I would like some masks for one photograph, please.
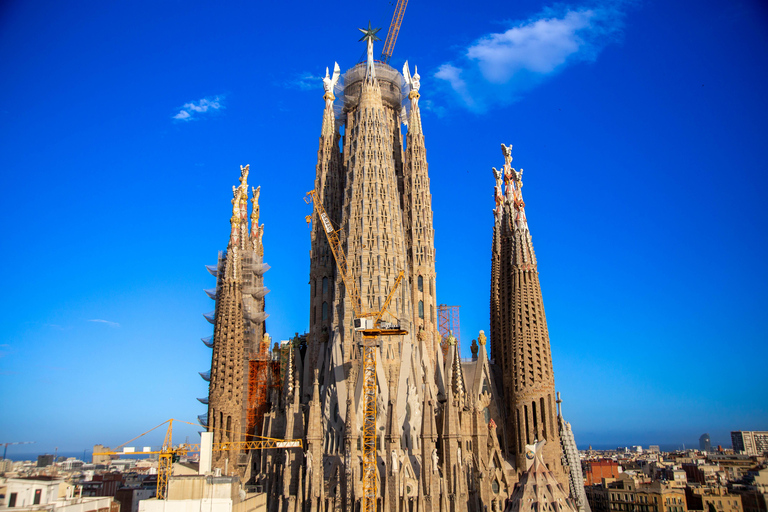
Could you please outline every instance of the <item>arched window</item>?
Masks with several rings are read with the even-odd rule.
[[[328,319],[328,304],[327,302],[323,302],[322,305],[322,320],[325,321]]]
[[[419,292],[423,292],[423,276],[419,275],[418,278],[418,290]]]
[[[423,301],[419,301],[418,304],[418,314],[420,319],[424,319],[424,308]]]
[[[327,277],[323,277],[322,284],[322,291],[323,295],[326,295],[328,292],[328,279]]]

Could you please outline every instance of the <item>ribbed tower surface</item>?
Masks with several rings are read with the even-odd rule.
[[[543,459],[562,484],[567,486],[568,480],[562,464],[562,455],[556,411],[554,376],[547,325],[539,279],[537,262],[527,221],[522,192],[522,169],[518,172],[511,165],[511,147],[502,146],[506,161],[502,171],[494,171],[497,180],[491,291],[491,332],[492,356],[502,371],[507,423],[513,427],[506,430],[508,445],[519,469],[525,465],[525,446],[543,440],[548,441],[543,449]],[[504,190],[500,189],[503,178]]]

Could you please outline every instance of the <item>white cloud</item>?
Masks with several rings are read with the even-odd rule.
[[[102,319],[90,319],[89,322],[100,323],[102,323],[114,328],[116,327],[120,327],[120,324],[116,322],[111,321]]]
[[[178,121],[190,121],[195,119],[199,119],[199,114],[217,111],[224,108],[223,102],[224,96],[220,95],[212,98],[203,98],[196,102],[190,102],[183,105],[177,114],[171,117]]]
[[[309,72],[303,72],[282,83],[285,87],[302,90],[303,91],[316,90],[323,91],[322,76],[316,76]]]
[[[458,60],[440,65],[435,77],[444,81],[467,108],[476,112],[484,112],[494,105],[505,105],[518,100],[523,93],[576,62],[594,61],[601,50],[621,33],[623,17],[622,2],[616,1],[588,7],[562,7],[548,9],[536,16],[515,24],[505,32],[488,34],[478,39],[468,46]]]

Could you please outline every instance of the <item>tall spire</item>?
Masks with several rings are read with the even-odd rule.
[[[535,255],[525,213],[525,204],[522,197],[522,168],[519,172],[512,167],[511,145],[501,147],[504,157],[504,166],[501,173],[494,169],[496,180],[496,201],[492,271],[491,310],[491,338],[492,355],[502,372],[506,414],[514,428],[507,429],[507,441],[516,459],[518,472],[525,469],[525,447],[541,440],[548,441],[541,449],[542,456],[560,482],[566,485],[567,479],[562,463],[561,446],[555,411],[555,388],[549,339]],[[503,174],[504,194],[499,198],[499,174]]]
[[[404,221],[411,279],[412,302],[414,310],[413,317],[417,329],[423,329],[429,356],[433,363],[439,338],[436,310],[435,269],[435,258],[433,216],[424,135],[422,129],[419,105],[420,77],[416,67],[412,76],[407,61],[403,68],[403,74],[410,101],[410,109],[403,170],[403,203]]]
[[[366,76],[367,80],[373,81],[376,77],[375,72],[375,68],[373,54],[373,41],[380,41],[380,38],[376,35],[382,28],[372,28],[370,20],[367,29],[357,29],[364,34],[362,38],[359,41],[367,40],[367,65]]]
[[[231,248],[245,249],[248,238],[248,209],[247,205],[248,199],[248,185],[247,180],[249,172],[249,165],[241,166],[240,185],[232,187],[233,193],[233,197],[232,201],[233,209],[231,221],[231,232],[229,246]]]
[[[263,247],[262,242],[264,230],[264,224],[259,225],[260,209],[259,203],[260,191],[260,186],[255,188],[252,187],[252,195],[251,200],[252,204],[251,217],[251,241],[253,250],[258,252],[260,256],[263,256]]]

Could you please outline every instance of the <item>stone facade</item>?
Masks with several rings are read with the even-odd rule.
[[[257,202],[250,235],[247,224],[247,167],[235,192],[229,248],[212,272],[217,276],[216,311],[210,318],[215,325],[207,426],[216,433],[214,442],[243,439],[243,433],[279,439],[302,439],[305,449],[268,450],[261,452],[214,452],[214,465],[263,489],[269,497],[268,509],[277,512],[333,510],[347,512],[359,511],[363,496],[363,442],[364,404],[361,335],[353,329],[356,303],[364,311],[380,311],[387,296],[395,290],[382,320],[398,324],[408,334],[382,337],[376,351],[377,511],[490,512],[508,509],[518,478],[558,486],[551,499],[566,499],[569,476],[561,455],[560,430],[568,425],[556,417],[552,363],[535,258],[523,207],[521,174],[511,168],[508,148],[503,173],[497,174],[491,307],[491,361],[484,332],[471,342],[472,360],[462,360],[456,339],[450,336],[442,349],[437,325],[435,255],[430,185],[419,103],[420,78],[405,65],[402,74],[386,64],[373,61],[370,43],[368,60],[341,74],[338,66],[325,77],[324,107],[314,188],[340,241],[354,289],[348,289],[316,212],[311,217],[309,332],[279,349],[281,384],[271,385],[260,431],[248,432],[247,365],[264,334],[263,265]],[[540,442],[539,461],[532,474],[526,461],[525,446]],[[560,508],[572,512],[572,500]],[[571,434],[565,445],[576,447]],[[394,287],[401,271],[405,277]]]
[[[503,377],[503,393],[506,399],[503,414],[507,427],[505,431],[506,449],[519,468],[525,464],[525,446],[543,440],[547,441],[543,448],[543,461],[564,487],[568,488],[568,477],[562,462],[562,453],[556,414],[554,377],[548,332],[538,274],[537,262],[527,221],[522,192],[522,169],[518,171],[511,167],[511,147],[501,146],[506,160],[501,171],[493,170],[496,177],[491,286],[491,354]]]
[[[233,188],[231,231],[227,251],[219,254],[218,264],[208,270],[217,278],[215,290],[205,290],[216,303],[214,314],[205,316],[215,325],[213,337],[202,340],[213,349],[210,374],[200,374],[209,379],[208,414],[200,420],[214,435],[214,443],[248,441],[255,432],[248,432],[249,361],[264,340],[266,315],[264,308],[266,290],[263,285],[263,275],[269,266],[263,263],[262,235],[264,226],[259,224],[259,189],[252,189],[251,229],[249,231],[248,200],[248,182],[249,166],[241,167],[240,185]],[[235,446],[227,451],[214,451],[211,465],[228,475],[245,476],[249,467],[248,454]]]

